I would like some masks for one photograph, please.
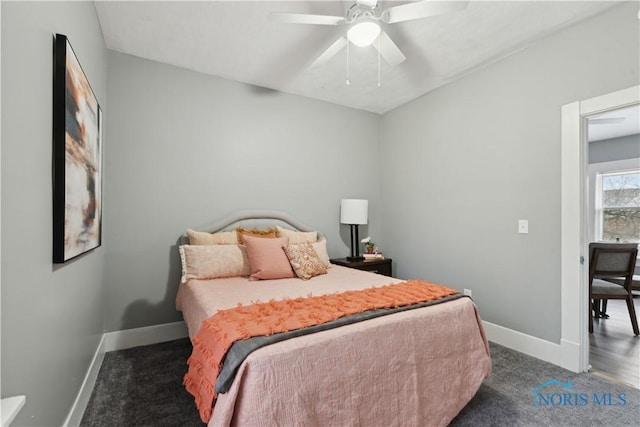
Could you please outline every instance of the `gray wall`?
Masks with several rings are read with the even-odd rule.
[[[327,235],[331,256],[347,255],[348,229],[338,224],[338,201],[344,197],[365,197],[371,201],[369,233],[394,260],[398,276],[429,279],[472,290],[485,320],[558,343],[560,332],[560,148],[560,105],[638,84],[638,6],[628,4],[552,37],[524,51],[380,117],[290,95],[280,94],[116,53],[106,53],[91,2],[52,3],[2,2],[2,395],[27,394],[28,400],[15,425],[60,425],[70,408],[103,330],[111,331],[181,320],[173,306],[179,271],[175,242],[186,227],[198,226],[240,208],[284,209]],[[68,35],[106,114],[103,247],[59,269],[51,265],[51,54],[54,31]],[[518,235],[515,227],[519,218],[530,219],[530,235]]]
[[[560,110],[562,105],[639,84],[639,34],[638,7],[636,3],[623,5],[539,42],[524,51],[418,99],[383,116],[381,123],[381,154],[385,161],[382,176],[382,206],[384,248],[397,262],[397,270],[402,277],[424,278],[461,288],[470,288],[484,320],[556,343],[560,342],[560,145],[561,133]],[[517,219],[529,219],[529,235],[517,234]]]
[[[363,197],[370,200],[370,233],[377,238],[380,229],[378,165],[378,115],[275,92],[125,55],[111,52],[108,59],[109,119],[107,126],[108,141],[105,151],[105,242],[106,252],[105,327],[108,332],[181,320],[181,314],[175,310],[175,295],[179,279],[179,257],[175,243],[186,228],[205,224],[239,209],[273,209],[286,211],[327,235],[330,256],[348,255],[348,228],[339,224],[339,203],[341,198]]]
[[[604,140],[590,142],[589,145],[588,155],[590,164],[595,163],[607,162],[635,158],[640,158],[640,134],[626,136]]]
[[[52,266],[51,120],[52,114],[52,56],[53,34],[57,32],[67,35],[102,106],[107,120],[106,89],[107,56],[93,3],[88,2],[1,2],[2,9],[2,169],[2,384],[2,396],[27,394],[26,405],[15,420],[14,425],[61,425],[73,403],[103,332],[102,297],[105,250],[101,248],[62,267]]]

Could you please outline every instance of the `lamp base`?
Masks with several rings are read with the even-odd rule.
[[[364,261],[365,258],[361,256],[355,256],[353,257],[350,256],[346,257],[346,260],[350,262],[355,262]]]

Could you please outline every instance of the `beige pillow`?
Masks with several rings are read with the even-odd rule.
[[[311,245],[326,268],[330,268],[331,266],[330,259],[327,250],[326,244],[326,240],[327,239],[323,238],[316,242],[311,243]]]
[[[240,227],[237,227],[236,230],[238,242],[241,244],[244,244],[243,237],[245,235],[264,238],[274,238],[278,237],[276,227],[262,230],[258,229],[248,229]]]
[[[182,284],[191,279],[210,279],[240,276],[247,276],[251,274],[249,259],[245,247],[240,245],[181,245],[179,248],[182,265]]]
[[[304,242],[306,243],[290,244],[284,246],[284,250],[288,258],[293,269],[298,277],[303,280],[308,280],[313,277],[327,273],[327,270],[323,263],[310,243]]]
[[[243,238],[246,247],[251,269],[250,281],[251,280],[290,278],[295,277],[290,263],[282,247],[288,245],[288,238],[264,238],[252,236],[245,234]]]
[[[295,244],[309,242],[307,243],[317,242],[317,231],[303,232],[290,230],[277,226],[277,237],[289,237],[289,244]]]
[[[191,245],[203,245],[226,244],[231,244],[235,245],[239,244],[236,231],[222,232],[213,233],[201,232],[190,229],[187,229],[187,236],[189,237],[189,241]]]

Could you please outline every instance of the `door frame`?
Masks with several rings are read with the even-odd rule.
[[[588,309],[588,294],[587,279],[588,275],[587,204],[588,177],[587,172],[588,157],[587,124],[588,116],[633,105],[640,104],[640,86],[634,86],[616,92],[564,105],[561,110],[562,135],[561,140],[561,358],[561,366],[575,372],[581,372],[589,370]]]

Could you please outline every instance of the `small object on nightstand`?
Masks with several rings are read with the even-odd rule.
[[[341,258],[337,259],[330,259],[331,263],[342,266],[375,273],[391,277],[392,273],[392,260],[388,258],[382,258],[366,259],[362,261],[349,261],[345,258]]]
[[[364,253],[363,256],[366,259],[364,260],[380,259],[384,259],[384,258],[383,254],[379,252],[380,253]]]

